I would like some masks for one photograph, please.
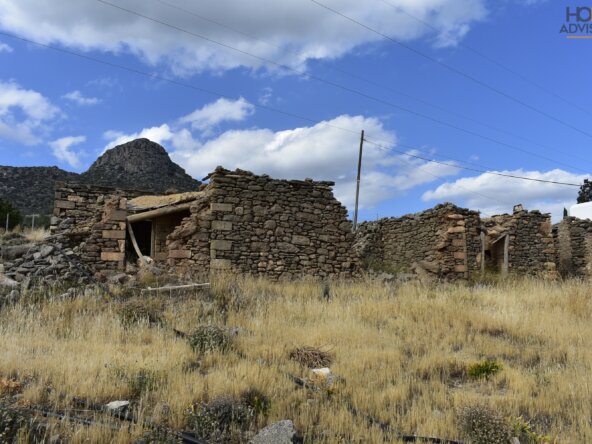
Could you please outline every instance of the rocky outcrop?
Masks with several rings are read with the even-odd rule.
[[[0,198],[7,199],[24,214],[50,214],[53,209],[54,185],[56,181],[70,181],[77,180],[79,176],[78,174],[65,171],[57,167],[20,167],[0,166]]]
[[[195,191],[199,189],[201,182],[194,179],[186,173],[184,169],[172,162],[166,150],[160,145],[147,139],[142,138],[120,145],[108,150],[93,163],[87,172],[83,173],[80,178],[85,183],[116,188],[143,190],[155,193],[161,193]]]
[[[76,182],[113,188],[139,190],[160,194],[175,191],[197,191],[202,183],[192,178],[179,166],[172,161],[163,147],[146,139],[137,139],[109,150],[95,161],[86,173],[79,174],[65,171],[57,167],[20,167],[0,166],[0,197],[8,200],[24,214],[51,214],[54,204],[54,187],[56,182]]]

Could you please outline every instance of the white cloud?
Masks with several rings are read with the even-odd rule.
[[[140,137],[144,137],[167,147],[173,160],[179,164],[195,177],[202,178],[220,165],[230,169],[240,168],[277,178],[294,179],[312,178],[318,180],[336,181],[335,194],[340,201],[351,209],[354,201],[359,138],[356,133],[363,128],[376,139],[390,146],[396,146],[396,137],[394,133],[385,129],[379,119],[371,117],[342,115],[331,120],[320,122],[312,126],[276,131],[268,129],[251,129],[229,130],[214,137],[204,138],[204,133],[194,136],[189,128],[171,126],[166,123],[129,134],[116,131],[107,131],[103,136],[110,141],[104,150]],[[432,182],[440,178],[457,174],[458,168],[434,164],[376,148],[367,143],[364,153],[361,192],[361,208],[370,208],[382,201],[402,194],[416,186]]]
[[[63,98],[82,106],[90,106],[95,105],[101,102],[101,100],[97,98],[93,97],[87,97],[83,96],[81,92],[77,90],[74,90],[62,96]]]
[[[245,119],[254,113],[254,106],[242,97],[236,100],[229,100],[225,98],[221,98],[194,111],[190,114],[181,118],[179,123],[186,124],[190,124],[193,129],[208,131],[223,122],[228,121],[237,122]]]
[[[83,136],[70,136],[58,139],[50,143],[54,156],[58,159],[67,163],[73,168],[77,168],[81,165],[79,153],[77,153],[71,150],[72,146],[85,142],[87,137]]]
[[[136,133],[127,134],[117,131],[108,131],[104,133],[104,137],[110,142],[104,148],[103,152],[118,145],[125,143],[138,138],[147,138],[156,143],[163,144],[173,139],[176,135],[171,129],[168,124],[164,124],[157,127],[146,128]]]
[[[528,209],[533,210],[537,209],[544,212],[550,212],[555,220],[559,220],[562,216],[563,207],[567,208],[576,203],[578,188],[551,184],[507,178],[488,174],[483,174],[475,177],[462,178],[455,181],[442,184],[434,190],[427,191],[423,196],[424,201],[434,200],[440,202],[449,200],[472,209],[478,209],[489,215],[505,213],[511,213],[513,205],[521,203]],[[523,176],[531,178],[579,184],[590,175],[578,175],[558,169],[545,172],[519,170],[501,171],[502,173]]]
[[[34,145],[41,141],[41,134],[47,130],[46,123],[54,119],[60,115],[60,110],[41,94],[33,90],[25,89],[13,81],[6,82],[0,81],[0,138],[10,139],[26,145]]]
[[[276,59],[288,65],[301,67],[310,59],[330,59],[337,58],[364,44],[380,41],[380,37],[312,3],[299,0],[286,0],[271,3],[267,0],[240,2],[233,0],[206,0],[196,3],[189,0],[177,0],[142,2],[138,0],[128,0],[123,6],[159,20],[266,58]],[[81,2],[69,2],[67,8],[56,8],[53,3],[41,0],[2,0],[0,4],[0,28],[48,43],[57,43],[84,50],[95,50],[134,54],[150,65],[165,64],[179,74],[188,74],[208,70],[226,70],[242,66],[258,69],[263,62],[95,1]],[[438,31],[437,45],[450,45],[462,38],[473,24],[487,17],[486,0],[389,0],[395,4],[433,25]],[[327,5],[372,27],[396,39],[411,40],[434,35],[433,31],[404,13],[383,2],[368,2],[356,0],[323,0]],[[195,15],[170,7],[167,3],[191,11]],[[225,27],[213,23],[222,23]]]
[[[13,52],[13,48],[7,44],[0,42],[0,53],[5,52],[9,53]]]

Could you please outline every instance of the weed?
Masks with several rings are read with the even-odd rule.
[[[213,325],[208,325],[204,326],[200,326],[189,335],[188,339],[190,345],[194,351],[202,354],[217,351],[226,352],[233,346],[232,338],[229,334],[226,329]]]
[[[199,436],[212,442],[221,443],[241,442],[244,441],[244,435],[250,428],[253,423],[255,415],[252,409],[241,400],[237,400],[227,397],[215,398],[211,403],[198,403],[193,405],[187,413],[188,424],[193,430]]]
[[[151,325],[161,325],[163,321],[162,313],[164,308],[162,301],[155,299],[146,299],[134,298],[122,303],[118,311],[119,316],[122,323],[125,327],[129,327],[134,324],[142,322],[147,322]]]
[[[532,430],[531,424],[527,421],[521,416],[515,418],[513,425],[514,436],[515,436],[519,439],[520,443],[529,444],[545,444],[551,441],[551,438],[548,436],[539,434]]]
[[[504,368],[502,364],[492,360],[485,360],[473,364],[468,367],[467,372],[468,376],[474,379],[484,379],[489,380],[492,376],[496,374]]]
[[[147,369],[141,369],[137,372],[129,373],[122,369],[116,367],[115,374],[117,378],[124,381],[127,386],[129,396],[133,399],[137,399],[147,392],[156,390],[159,386],[163,384],[165,379],[161,373]]]
[[[267,417],[270,411],[271,407],[271,399],[258,389],[253,387],[243,393],[241,396],[242,402],[252,410],[255,417],[262,416]]]

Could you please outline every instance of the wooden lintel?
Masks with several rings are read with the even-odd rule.
[[[192,204],[193,203],[186,203],[178,205],[164,207],[157,209],[148,211],[127,216],[127,221],[130,223],[146,220],[165,215],[175,213],[182,211],[189,210]]]

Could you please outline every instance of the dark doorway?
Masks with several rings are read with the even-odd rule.
[[[132,223],[131,226],[135,236],[135,238],[141,253],[144,256],[152,256],[152,221],[137,221],[139,222]]]

